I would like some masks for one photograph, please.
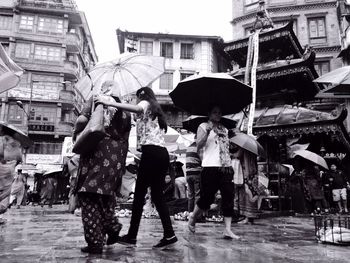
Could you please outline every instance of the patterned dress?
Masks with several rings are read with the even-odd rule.
[[[121,225],[115,216],[114,211],[116,203],[115,195],[122,177],[125,171],[125,164],[128,148],[128,139],[131,126],[131,118],[129,113],[118,110],[113,116],[108,127],[106,127],[107,136],[99,142],[95,151],[88,155],[80,156],[77,182],[78,200],[81,206],[85,240],[90,247],[102,247],[107,233],[109,235],[119,233]],[[91,100],[84,108],[82,114],[89,118],[91,110]]]
[[[78,192],[82,192],[95,193],[103,195],[115,195],[119,181],[124,173],[125,171],[125,164],[128,148],[128,142],[129,132],[131,128],[131,121],[130,114],[119,110],[115,114],[110,125],[106,130],[107,136],[99,142],[95,151],[88,155],[81,156],[79,166],[77,188]],[[90,106],[84,108],[82,113],[89,118]]]

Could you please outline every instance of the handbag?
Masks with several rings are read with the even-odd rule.
[[[241,165],[240,160],[236,159],[232,159],[232,167],[234,171],[234,174],[233,181],[235,185],[243,185],[244,181],[243,174],[242,166]]]
[[[86,155],[93,152],[96,148],[99,142],[106,136],[104,124],[104,109],[102,104],[99,104],[91,114],[91,116],[86,126],[83,131],[78,134],[72,150],[75,153],[82,155]]]

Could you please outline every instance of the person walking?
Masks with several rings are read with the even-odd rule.
[[[348,213],[347,202],[347,188],[349,185],[349,180],[341,170],[339,170],[336,163],[332,163],[330,167],[330,171],[326,175],[328,180],[330,183],[332,191],[333,199],[333,201],[337,204],[339,213]]]
[[[188,212],[193,212],[193,210],[200,197],[200,174],[202,169],[201,164],[201,160],[197,150],[197,146],[196,142],[193,142],[186,150],[186,178],[188,186]]]
[[[119,236],[122,226],[115,215],[116,197],[116,193],[119,183],[125,171],[125,166],[128,148],[128,139],[131,126],[131,118],[129,113],[112,107],[106,107],[104,110],[104,123],[106,135],[98,144],[96,148],[90,153],[80,155],[76,187],[74,193],[78,193],[78,201],[81,208],[81,213],[85,240],[88,245],[80,249],[83,253],[100,254],[103,252],[103,246],[106,234],[108,237],[105,244],[109,245],[114,244]],[[93,101],[92,97],[84,107],[81,114],[76,121],[74,137],[84,127],[83,123],[87,123],[90,116]],[[101,92],[103,97],[106,101],[121,102],[118,96],[112,93],[113,85],[117,85],[112,81],[105,81],[102,85]]]
[[[163,228],[163,238],[153,247],[162,248],[173,244],[178,241],[172,226],[168,207],[164,198],[163,189],[164,191],[165,178],[169,165],[169,155],[165,146],[164,135],[167,130],[167,125],[164,114],[151,88],[147,87],[142,87],[136,93],[137,101],[137,105],[122,103],[108,102],[101,97],[96,100],[96,103],[101,103],[107,106],[115,107],[121,110],[126,110],[132,112],[137,113],[136,127],[137,135],[137,147],[142,153],[136,183],[130,226],[127,234],[119,238],[118,242],[127,245],[136,245],[138,232],[147,190],[150,185],[151,197],[160,217]]]
[[[19,209],[24,197],[24,193],[25,189],[26,178],[22,172],[22,169],[18,169],[17,171],[17,175],[16,175],[12,184],[11,189],[10,204],[12,204],[16,198],[17,209]]]
[[[200,197],[194,209],[193,214],[189,217],[188,226],[190,232],[195,233],[195,228],[196,220],[202,215],[204,211],[209,209],[211,204],[214,202],[217,191],[220,190],[222,198],[222,203],[221,205],[224,218],[225,229],[222,236],[226,239],[236,239],[240,238],[231,231],[231,227],[233,212],[233,196],[234,192],[233,175],[233,169],[231,165],[231,161],[229,149],[229,144],[228,131],[220,122],[222,115],[222,113],[219,107],[215,106],[209,111],[209,121],[201,124],[198,128],[197,133],[197,144],[198,150],[203,149],[202,165],[203,169],[201,173],[201,182]]]

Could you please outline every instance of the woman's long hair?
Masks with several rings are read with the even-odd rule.
[[[149,102],[150,104],[150,109],[152,120],[153,120],[158,117],[158,122],[161,129],[165,130],[166,133],[167,131],[167,125],[164,112],[163,111],[155,96],[155,95],[152,89],[148,87],[142,87],[136,92],[136,96],[141,100],[145,100]]]

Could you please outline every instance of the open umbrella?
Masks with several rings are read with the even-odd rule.
[[[328,86],[326,89],[321,91],[322,93],[333,92],[340,92],[350,94],[350,66],[346,66],[339,68],[325,74],[324,74],[313,81],[319,83],[323,84],[327,84]]]
[[[265,151],[264,149],[258,141],[253,137],[244,133],[236,133],[235,136],[230,139],[230,143],[231,142],[244,149],[256,155],[263,156],[265,156]]]
[[[207,73],[205,74],[201,74],[193,75],[179,82],[175,89],[169,94],[175,105],[176,106],[194,115],[208,115],[209,110],[214,106],[219,106],[221,109],[224,115],[240,112],[245,107],[251,103],[252,99],[252,89],[248,86],[227,74],[225,73]]]
[[[319,165],[326,169],[329,169],[327,164],[324,158],[317,154],[308,150],[298,150],[294,152],[295,156],[299,156],[318,165]]]
[[[12,60],[7,54],[2,45],[0,43],[0,93],[5,92],[5,91],[15,87],[19,82],[20,81],[20,77],[23,73],[23,69],[21,68],[14,62]]]
[[[149,85],[163,74],[165,69],[164,70],[165,59],[164,57],[150,56],[133,53],[126,53],[114,60],[98,64],[90,70],[88,74],[79,80],[75,87],[86,100],[93,94],[97,94],[100,92],[102,84],[106,81],[114,81],[117,89],[113,93],[118,96],[124,96],[134,92],[141,88]]]
[[[196,115],[190,115],[186,120],[182,122],[183,128],[191,132],[196,133],[199,125],[204,122],[206,122],[208,121],[208,117]],[[220,123],[226,127],[228,129],[232,129],[236,127],[237,122],[228,116],[223,116],[221,119]]]
[[[33,141],[22,131],[16,127],[3,121],[0,121],[0,136],[7,135],[8,135],[12,137],[21,143],[22,147],[26,148],[30,147],[33,143]]]

